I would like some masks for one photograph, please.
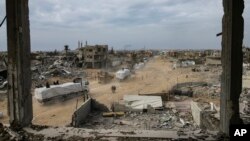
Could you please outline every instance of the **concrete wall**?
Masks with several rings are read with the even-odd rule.
[[[219,124],[220,124],[218,119],[216,118],[214,114],[216,113],[215,111],[203,110],[202,111],[200,107],[199,107],[197,102],[191,101],[191,109],[193,118],[196,124],[202,129],[211,130],[211,131],[215,131],[219,130]]]
[[[193,118],[196,124],[199,126],[201,125],[201,111],[202,111],[199,107],[197,103],[198,102],[191,101],[190,105],[191,103],[191,109]]]
[[[85,119],[90,112],[91,110],[91,98],[90,98],[84,102],[73,114],[72,117],[72,121],[71,123],[73,127],[79,127],[80,125]]]

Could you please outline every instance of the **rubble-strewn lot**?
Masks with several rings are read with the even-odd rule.
[[[162,60],[159,58],[153,58],[147,63],[145,67],[137,71],[130,77],[127,80],[120,82],[114,79],[110,83],[104,84],[99,84],[96,78],[97,71],[88,69],[74,68],[67,67],[69,63],[64,63],[55,59],[50,58],[48,59],[43,59],[47,61],[32,61],[32,69],[33,89],[40,85],[44,86],[47,80],[51,85],[55,81],[59,80],[59,84],[60,83],[71,81],[74,77],[85,76],[90,82],[90,95],[94,98],[103,103],[109,108],[113,100],[120,100],[124,94],[152,93],[158,92],[167,91],[174,85],[175,85],[178,79],[178,83],[192,81],[198,81],[201,79],[202,75],[197,74],[197,72],[193,72],[188,68],[180,68],[176,70],[172,70],[171,65],[167,60]],[[68,101],[51,104],[45,104],[45,105],[38,103],[35,99],[33,100],[34,116],[34,122],[40,124],[64,125],[67,120],[58,120],[57,117],[61,117],[61,113],[68,114],[64,116],[69,120],[70,120],[73,108],[75,110],[76,98],[75,98]],[[117,87],[116,94],[112,96],[110,89],[111,85],[115,85]],[[186,74],[190,76],[186,79]],[[3,101],[3,104],[6,104],[6,101]]]
[[[173,111],[169,109],[166,109],[162,111],[156,111],[156,113],[152,114],[153,113],[133,112],[129,112],[124,115],[125,116],[119,117],[103,117],[101,112],[94,112],[90,114],[89,115],[86,119],[85,123],[81,126],[84,128],[97,129],[118,129],[139,130],[177,130],[182,129],[185,131],[192,131],[197,129],[192,119],[192,114],[191,116],[190,110],[185,112],[178,112],[173,109]]]
[[[224,136],[218,132],[214,132],[202,130],[188,131],[185,132],[181,130],[177,131],[164,131],[142,130],[116,130],[102,129],[98,130],[67,127],[49,127],[32,125],[23,129],[12,129],[1,124],[0,125],[0,140],[3,141],[15,140],[22,141],[73,141],[77,140],[96,141],[104,140],[121,141],[163,141],[161,140],[168,141],[190,141],[190,140],[194,141],[203,140],[220,140],[224,138]]]
[[[45,81],[51,84],[57,80],[61,83],[72,81],[74,77],[84,76],[90,83],[90,96],[109,108],[114,101],[118,102],[122,101],[123,95],[138,94],[146,94],[163,92],[167,92],[172,89],[173,86],[179,85],[178,88],[182,83],[197,82],[215,82],[219,83],[218,78],[221,68],[219,67],[207,66],[210,71],[192,71],[192,67],[183,67],[175,69],[171,68],[173,63],[169,62],[169,59],[164,59],[157,57],[149,58],[149,62],[146,62],[144,67],[137,70],[133,73],[127,79],[122,81],[112,80],[108,83],[98,83],[97,76],[99,70],[78,68],[73,66],[73,60],[65,60],[61,61],[57,58],[50,58],[34,61],[32,63],[32,70],[33,88],[45,85]],[[34,116],[33,123],[37,124],[52,125],[65,125],[70,123],[72,114],[76,107],[77,99],[81,102],[82,97],[77,97],[66,101],[59,101],[42,104],[38,102],[33,97],[33,106]],[[210,86],[201,87],[201,92],[197,92],[200,86],[187,86],[192,89],[198,89],[194,93],[194,97],[199,97],[207,101],[214,100],[213,95],[217,94],[212,92],[218,90],[209,90]],[[113,95],[110,88],[114,85],[116,87],[116,91]],[[1,107],[6,107],[6,99],[1,103]],[[4,111],[4,120],[6,123],[6,111]],[[114,73],[116,71],[109,71],[110,73]]]
[[[88,81],[90,89],[89,95],[101,105],[94,108],[80,127],[90,130],[90,129],[99,130],[103,129],[108,130],[130,130],[119,134],[133,135],[135,130],[166,131],[174,131],[180,134],[184,134],[190,131],[207,135],[206,129],[213,130],[218,130],[220,107],[220,75],[222,71],[220,61],[220,57],[201,57],[191,53],[190,56],[181,57],[180,55],[170,57],[166,55],[149,57],[142,56],[141,58],[136,58],[135,54],[122,54],[108,58],[114,61],[107,65],[107,68],[99,69],[87,69],[82,62],[76,61],[76,56],[71,56],[67,58],[59,56],[52,56],[48,57],[41,55],[32,60],[32,84],[33,106],[33,124],[55,126],[69,126],[74,112],[84,100],[83,96],[79,96],[66,99],[59,99],[43,103],[38,102],[34,95],[34,89],[43,87],[47,84],[54,85],[62,84],[66,82],[72,82],[74,78],[80,77]],[[111,106],[115,103],[124,106],[124,95],[161,96],[163,105],[155,109],[149,106],[138,111],[117,111],[126,113],[121,116],[107,117],[103,116],[103,112],[111,111],[114,107]],[[240,100],[240,112],[244,122],[249,123],[250,119],[249,109],[250,105],[249,96],[250,92],[249,88],[244,88]],[[4,123],[8,123],[6,86],[0,89],[0,122]],[[62,136],[58,137],[44,137],[44,135],[33,135],[29,133],[22,136],[26,139],[49,140],[55,140],[66,139]],[[244,68],[243,85],[248,81],[248,70],[246,65]],[[2,133],[0,137],[7,139],[11,139],[5,131],[9,128],[1,128]],[[117,72],[120,71],[122,75],[125,70],[130,70],[127,76],[121,75],[118,80]],[[197,107],[198,111],[192,112],[191,103],[197,103]],[[78,139],[80,140],[84,138],[74,136],[67,139],[71,140]],[[193,118],[195,112],[201,116],[197,119]],[[1,81],[1,87],[6,80],[2,76]],[[94,134],[100,134],[95,131],[90,131]],[[196,120],[200,121],[199,126]],[[110,89],[115,87],[115,91]],[[91,137],[87,140],[95,139]],[[7,69],[2,66],[1,69]],[[120,140],[125,139],[121,137]]]

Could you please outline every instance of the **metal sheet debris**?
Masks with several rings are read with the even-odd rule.
[[[124,99],[125,105],[126,106],[131,108],[134,109],[140,110],[147,109],[147,105],[149,105],[154,108],[161,108],[163,105],[162,100],[160,96],[146,96],[130,95],[125,95],[123,99]]]

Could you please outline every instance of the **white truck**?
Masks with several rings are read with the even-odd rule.
[[[45,102],[50,101],[50,100],[62,98],[63,99],[76,96],[87,94],[89,91],[89,82],[81,79],[81,81],[77,81],[65,83],[57,85],[52,85],[48,88],[46,87],[36,88],[34,91],[35,99],[39,100],[37,101],[42,103]]]
[[[119,80],[123,80],[128,77],[129,77],[131,73],[130,70],[125,68],[124,70],[124,68],[116,72],[116,78]]]

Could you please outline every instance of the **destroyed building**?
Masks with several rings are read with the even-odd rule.
[[[107,60],[108,49],[108,45],[85,45],[85,46],[80,48],[79,51],[78,58],[84,61],[84,64],[86,68],[104,68],[106,66]]]

